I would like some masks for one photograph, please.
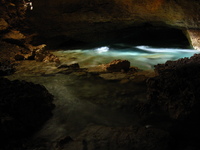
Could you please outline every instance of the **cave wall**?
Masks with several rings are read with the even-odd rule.
[[[16,1],[12,0],[4,1],[6,0],[0,0],[0,39],[2,35],[10,30],[16,30],[21,32],[28,37],[29,33],[36,33],[32,43],[36,45],[45,43],[51,47],[57,48],[60,45],[74,45],[84,43],[89,43],[102,42],[109,39],[115,40],[124,36],[131,34],[137,38],[143,28],[146,24],[151,25],[150,27],[157,32],[158,29],[167,28],[173,28],[184,31],[184,33],[193,48],[200,49],[200,2],[196,0],[150,0],[152,1],[144,0],[140,1],[136,0],[74,0],[32,0],[33,4],[33,10],[27,9],[24,5],[27,1],[20,0]],[[29,42],[30,38],[25,40]],[[143,31],[146,31],[145,27]]]
[[[78,41],[91,42],[100,41],[106,38],[108,32],[117,31],[126,28],[132,27],[141,26],[146,23],[149,23],[154,26],[163,26],[177,28],[186,32],[188,36],[189,41],[191,41],[191,45],[195,45],[190,38],[191,33],[186,31],[191,29],[196,32],[199,33],[200,25],[200,2],[196,0],[144,0],[140,1],[136,0],[83,0],[85,1],[77,0],[32,0],[33,2],[34,9],[28,13],[28,18],[32,25],[37,31],[42,39],[52,40],[51,42],[57,39],[59,44],[60,41],[67,42],[70,38]],[[193,38],[197,39],[196,45],[200,45],[198,40],[199,38],[198,34],[194,34],[197,35]],[[133,28],[132,32],[137,32],[137,28],[134,30]],[[194,49],[199,49],[199,46],[195,46]]]

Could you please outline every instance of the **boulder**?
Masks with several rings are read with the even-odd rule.
[[[52,105],[53,97],[42,85],[34,84],[29,82],[14,80],[16,81],[9,81],[8,79],[0,78],[0,131],[0,135],[1,143],[0,148],[4,146],[11,149],[16,146],[14,143],[17,143],[18,147],[20,144],[22,139],[28,138],[41,128],[44,123],[52,116],[51,112],[54,107],[54,103]],[[11,142],[14,145],[10,145]]]
[[[20,54],[16,54],[18,55],[15,55],[15,60],[18,61],[24,60],[26,58],[22,55]]]
[[[43,49],[39,49],[35,51],[35,57],[34,58],[36,61],[43,62],[41,61],[46,62],[55,62],[59,64],[60,62],[59,58],[48,51],[47,51]]]
[[[199,90],[200,90],[199,83],[200,85],[200,78],[199,80],[200,72],[200,54],[196,54],[190,58],[183,58],[176,61],[168,61],[164,64],[160,64],[155,66],[155,71],[159,74],[155,77],[149,79],[147,83],[148,87],[148,96],[149,100],[162,110],[168,113],[170,117],[176,119],[183,118],[187,118],[187,116],[189,116],[194,113],[200,112],[198,107],[200,106],[200,102],[198,97],[200,96]]]
[[[117,59],[119,60],[113,60],[113,61],[109,63],[104,65],[105,70],[109,72],[125,72],[123,71],[127,72],[129,70],[130,66],[130,62],[127,60],[123,60]]]
[[[150,111],[158,115],[162,115],[162,118],[167,117],[166,116],[173,120],[173,124],[170,130],[171,134],[176,141],[172,143],[180,148],[175,149],[183,149],[186,147],[192,147],[195,149],[199,149],[199,139],[200,127],[199,129],[200,124],[198,120],[200,117],[200,85],[200,54],[196,54],[189,58],[183,58],[176,61],[168,61],[164,64],[156,65],[154,70],[157,72],[157,76],[147,80],[147,89],[148,87],[147,98],[148,98]]]

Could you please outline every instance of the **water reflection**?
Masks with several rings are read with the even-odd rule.
[[[176,60],[180,58],[189,57],[196,53],[199,53],[199,51],[191,49],[173,48],[168,48],[152,47],[143,45],[139,46],[134,46],[122,44],[117,44],[110,46],[106,46],[90,49],[69,50],[65,50],[54,52],[57,56],[61,57],[60,58],[63,63],[79,63],[81,67],[91,67],[102,64],[108,63],[115,59],[125,59],[130,61],[131,62],[131,66],[135,66],[141,69],[147,70],[148,69],[153,69],[153,66],[157,64],[164,63],[168,60]]]

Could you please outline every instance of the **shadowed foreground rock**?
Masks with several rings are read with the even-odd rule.
[[[15,64],[13,64],[9,61],[3,61],[1,62],[0,60],[0,76],[10,75],[11,74],[15,72]]]
[[[82,132],[76,139],[69,141],[62,145],[60,145],[58,149],[63,150],[116,150],[166,150],[168,146],[169,138],[169,134],[166,132],[162,130],[153,128],[137,127],[115,127],[95,126],[91,126],[93,127],[89,127],[83,131]]]
[[[54,107],[52,103],[53,97],[43,86],[35,84],[29,82],[14,80],[16,81],[10,81],[4,78],[0,78],[0,120],[1,118],[0,127],[0,135],[1,143],[0,148],[4,146],[4,149],[10,149],[22,146],[22,139],[27,139],[34,133],[50,118],[52,114],[51,112]]]
[[[175,121],[171,130],[171,133],[176,140],[177,140],[174,144],[180,148],[180,147],[184,148],[188,146],[192,147],[199,148],[199,135],[200,131],[199,127],[200,125],[198,120],[200,116],[200,98],[199,100],[200,94],[200,63],[200,54],[196,54],[190,58],[186,58],[180,59],[176,61],[168,61],[164,64],[160,64],[155,66],[155,71],[159,74],[156,77],[149,79],[147,83],[148,85],[148,98],[153,111],[157,111],[157,113],[165,114]]]
[[[187,58],[180,59],[176,61],[168,61],[164,64],[160,64],[155,66],[155,70],[158,74],[158,76],[150,79],[148,82],[148,86],[149,88],[148,93],[149,99],[153,102],[162,110],[168,113],[169,113],[170,117],[176,119],[180,119],[185,118],[189,115],[194,113],[199,112],[198,107],[200,103],[199,99],[200,95],[199,91],[200,89],[199,85],[200,83],[200,55],[196,54],[190,58],[191,59]]]

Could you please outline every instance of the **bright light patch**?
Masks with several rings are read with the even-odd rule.
[[[29,0],[25,1],[27,0],[23,0],[24,6],[27,10],[28,9],[33,10],[33,5],[31,1]]]
[[[152,52],[165,53],[166,52],[170,53],[185,52],[194,53],[198,51],[194,50],[188,49],[172,48],[154,48],[149,46],[145,46],[141,45],[143,46],[138,46],[134,47],[136,48],[147,51]]]
[[[96,52],[101,53],[109,51],[109,47],[105,46],[104,47],[96,48],[95,51],[98,51]]]

